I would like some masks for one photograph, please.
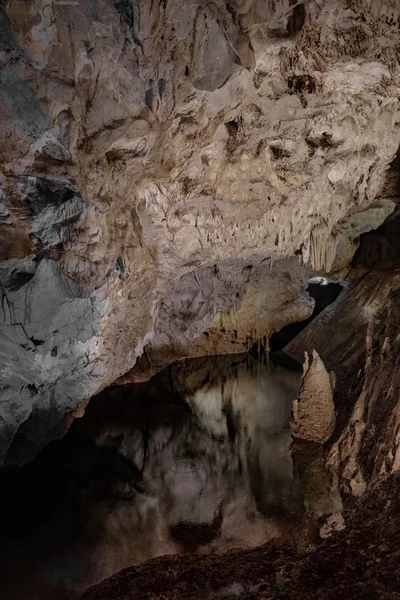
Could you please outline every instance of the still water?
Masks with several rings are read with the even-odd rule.
[[[340,510],[340,499],[330,475],[323,471],[317,450],[306,457],[294,455],[289,427],[290,410],[300,386],[301,370],[275,363],[261,364],[246,355],[202,358],[176,363],[146,383],[107,390],[91,401],[83,418],[76,421],[64,438],[47,446],[33,462],[21,469],[13,469],[0,473],[1,498],[0,597],[6,600],[75,600],[84,589],[121,569],[161,555],[189,552],[200,553],[258,546],[275,537],[292,535],[306,513],[312,512],[317,518]]]

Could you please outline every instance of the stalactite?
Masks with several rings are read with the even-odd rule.
[[[309,246],[309,257],[308,259],[314,270],[319,271],[330,272],[335,259],[338,240],[338,236],[330,232],[326,223],[320,223],[311,231]]]

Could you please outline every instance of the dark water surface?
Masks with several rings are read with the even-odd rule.
[[[277,536],[291,535],[307,511],[318,517],[340,510],[340,498],[327,474],[321,471],[318,455],[305,457],[292,455],[289,420],[292,403],[299,390],[301,370],[286,368],[273,362],[268,365],[256,362],[247,356],[224,356],[189,360],[173,365],[147,383],[109,389],[91,401],[83,418],[76,421],[64,438],[47,446],[33,462],[22,468],[7,469],[0,473],[0,598],[7,600],[73,600],[87,587],[125,567],[165,554],[217,551],[257,546]]]

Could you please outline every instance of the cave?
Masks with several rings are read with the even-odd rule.
[[[339,282],[331,282],[325,277],[314,277],[305,285],[305,291],[314,299],[315,303],[312,315],[303,321],[301,321],[287,325],[277,332],[272,335],[269,340],[269,351],[276,352],[283,350],[286,345],[292,340],[318,315],[326,308],[330,305],[333,304],[342,292],[344,288],[343,284]]]
[[[7,600],[97,600],[257,598],[279,599],[399,598],[400,357],[400,5],[394,0],[353,2],[351,12],[342,0],[244,0],[179,2],[132,0],[56,2],[1,0],[0,5],[0,439],[0,598]]]

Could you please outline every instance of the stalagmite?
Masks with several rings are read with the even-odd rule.
[[[336,422],[335,409],[333,399],[333,395],[336,379],[334,372],[328,373],[323,362],[317,352],[313,349],[312,360],[305,352],[305,362],[303,368],[303,376],[299,396],[293,403],[293,417],[291,423],[292,437],[304,440],[323,443],[329,439],[334,430]]]

